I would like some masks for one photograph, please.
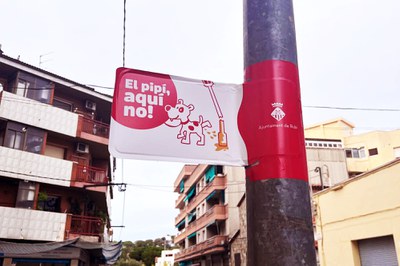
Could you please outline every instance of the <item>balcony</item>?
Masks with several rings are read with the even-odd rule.
[[[79,115],[79,119],[78,124],[76,136],[81,138],[84,139],[108,145],[109,130],[109,125],[84,116],[83,115]]]
[[[188,165],[185,165],[182,169],[180,173],[174,183],[174,192],[179,192],[180,190],[180,184],[182,180],[185,180],[189,178],[187,177],[190,177],[198,167],[202,169],[203,169],[203,172],[207,166]],[[186,186],[188,185],[186,184],[185,184],[186,190],[190,188]]]
[[[226,236],[221,236],[217,235],[217,236],[212,237],[203,242],[200,243],[189,247],[176,254],[175,255],[175,260],[178,262],[185,260],[188,260],[193,259],[197,257],[206,255],[220,252],[224,252],[226,248],[228,237]]]
[[[76,168],[76,174],[72,181],[88,183],[101,184],[107,183],[107,175],[105,170],[100,168],[89,166],[77,164],[73,164]]]
[[[184,205],[184,200],[186,196],[186,194],[185,193],[181,193],[176,200],[175,203],[176,208],[181,209]]]
[[[0,158],[5,158],[0,160],[0,175],[25,180],[63,186],[69,186],[73,167],[73,162],[42,155],[23,151],[0,146]]]
[[[85,185],[92,184],[106,184],[108,183],[108,179],[106,170],[104,169],[91,166],[74,163],[73,168],[73,175],[71,179],[71,186],[78,187],[84,187]],[[105,191],[107,187],[94,187],[90,189],[92,189],[101,191]]]
[[[10,120],[25,124],[44,129],[66,135],[75,137],[76,135],[78,124],[78,115],[74,113],[24,97],[9,92],[3,91],[0,94],[0,117]]]
[[[18,208],[0,207],[0,238],[5,239],[17,239],[43,241],[60,241],[64,240],[64,236],[67,214],[42,211]]]
[[[99,217],[75,215],[68,214],[65,232],[66,234],[66,239],[71,239],[80,236],[92,237],[99,242],[103,239],[105,222]]]
[[[211,221],[226,220],[228,217],[228,210],[227,206],[221,205],[216,205],[211,208],[203,215],[188,225],[186,226],[185,231],[178,235],[174,238],[175,243],[179,243],[181,241],[189,235],[203,228],[208,225]]]
[[[218,190],[222,190],[226,189],[226,176],[221,176],[217,175],[212,182],[208,183],[193,199],[193,200],[186,205],[181,211],[175,219],[175,225],[179,223],[181,220],[185,218],[189,212],[207,198],[207,196],[211,194],[213,191]]]

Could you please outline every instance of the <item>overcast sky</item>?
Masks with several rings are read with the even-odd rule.
[[[340,110],[335,108],[399,109],[400,65],[400,36],[398,28],[400,24],[400,0],[337,0],[333,1],[317,0],[294,0],[299,66],[302,95],[304,124],[308,125],[338,117],[342,117],[355,124],[358,132],[400,128],[400,118],[399,111]],[[243,83],[243,19],[242,0],[141,0],[127,0],[126,43],[126,67],[192,78],[212,80],[217,82]],[[38,0],[34,1],[2,0],[0,4],[0,43],[5,54],[36,66],[81,83],[109,87],[114,87],[115,69],[122,66],[123,0],[90,0],[82,1]],[[125,225],[125,229],[115,229],[115,239],[132,240],[157,238],[175,233],[174,218],[177,214],[173,204],[177,196],[172,191],[172,185],[183,164],[177,163],[145,162],[125,160],[122,175],[122,164],[118,165],[118,179],[130,184],[125,194],[125,209],[123,193],[117,193],[113,202],[112,224]],[[313,108],[311,106],[320,106],[328,109]],[[112,90],[101,90],[111,94]]]

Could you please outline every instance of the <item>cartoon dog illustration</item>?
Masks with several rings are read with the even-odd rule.
[[[191,114],[195,107],[192,104],[186,105],[182,99],[178,99],[178,103],[173,108],[170,104],[165,106],[165,111],[167,112],[169,119],[165,123],[167,126],[174,127],[182,126],[177,136],[177,139],[181,139],[182,144],[191,144],[191,135],[196,134],[199,138],[196,145],[200,146],[205,146],[205,136],[203,132],[204,128],[208,127],[208,129],[212,127],[211,123],[207,120],[203,122],[203,117],[204,116],[200,115],[198,121],[193,121],[189,118]]]

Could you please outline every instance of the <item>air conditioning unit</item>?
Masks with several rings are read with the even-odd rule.
[[[86,100],[85,104],[85,108],[92,111],[96,111],[96,103],[93,102],[89,100]]]
[[[89,153],[89,145],[84,143],[77,143],[76,150],[76,152],[81,153]]]

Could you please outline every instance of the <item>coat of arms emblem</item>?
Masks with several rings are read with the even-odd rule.
[[[279,121],[285,117],[285,114],[283,110],[282,111],[283,103],[272,103],[272,107],[276,108],[272,111],[271,116],[277,120],[278,121]]]

